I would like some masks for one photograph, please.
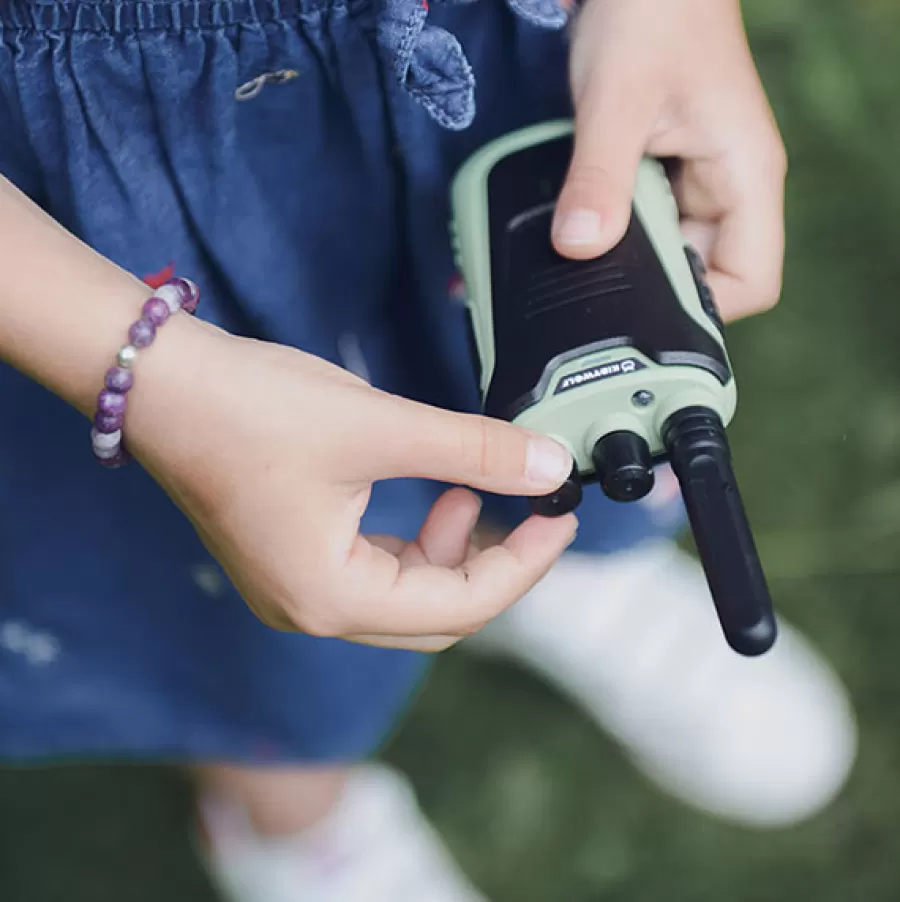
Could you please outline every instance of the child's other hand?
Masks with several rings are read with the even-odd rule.
[[[262,620],[275,627],[387,646],[437,650],[476,630],[524,594],[546,572],[574,537],[575,517],[529,519],[498,546],[476,554],[469,540],[480,510],[476,496],[462,489],[451,489],[434,505],[415,543],[389,537],[362,537],[358,531],[373,481],[396,477],[420,477],[502,493],[533,495],[552,491],[563,483],[572,465],[568,452],[555,442],[498,421],[450,413],[384,394],[337,367],[297,350],[231,337],[197,321],[179,317],[166,327],[166,335],[144,359],[132,397],[128,438],[131,449],[189,517],[248,604]]]
[[[571,169],[558,205],[553,239],[559,252],[576,259],[591,258],[610,249],[626,229],[638,162],[644,153],[683,160],[675,186],[687,239],[701,252],[709,268],[709,281],[725,319],[734,319],[768,309],[776,303],[780,294],[784,242],[783,196],[786,154],[746,42],[738,0],[587,0],[576,27],[571,60],[571,77],[576,113],[576,143]]]

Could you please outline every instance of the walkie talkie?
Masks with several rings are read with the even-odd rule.
[[[527,128],[490,143],[462,165],[452,189],[454,247],[465,289],[484,412],[554,437],[569,449],[576,464],[568,481],[554,495],[530,500],[535,513],[553,517],[577,509],[584,485],[596,482],[611,500],[630,503],[646,496],[654,485],[654,465],[668,460],[678,479],[697,546],[726,640],[735,651],[748,656],[763,654],[776,640],[776,626],[769,592],[733,471],[725,428],[735,413],[736,390],[720,317],[705,278],[703,260],[683,242],[676,203],[662,164],[647,157],[640,164],[628,230],[616,247],[596,260],[574,261],[559,256],[551,244],[551,225],[556,201],[568,169],[573,148],[571,122],[553,122]]]

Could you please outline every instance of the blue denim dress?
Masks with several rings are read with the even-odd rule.
[[[455,409],[475,409],[477,403],[460,308],[448,289],[454,275],[447,234],[449,181],[458,164],[480,144],[511,129],[567,113],[565,17],[554,0],[366,0],[0,0],[0,170],[70,230],[139,277],[170,264],[203,287],[202,315],[230,330],[294,345],[352,369],[384,389]],[[93,463],[85,420],[37,385],[0,367],[0,757],[9,760],[110,756],[179,760],[216,758],[255,763],[352,760],[371,753],[387,735],[427,670],[426,656],[269,631],[251,615],[175,508],[138,466],[110,473]],[[583,510],[579,547],[604,552],[680,526],[678,500],[626,507],[609,505],[594,493]],[[436,487],[416,480],[378,484],[364,524],[368,530],[412,537],[435,496]],[[493,516],[513,523],[524,512],[519,504],[491,498]]]

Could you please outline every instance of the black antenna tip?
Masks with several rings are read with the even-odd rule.
[[[737,653],[750,657],[760,656],[770,650],[776,641],[778,633],[777,625],[774,616],[765,616],[754,625],[750,627],[743,627],[732,631],[725,637],[729,644]]]

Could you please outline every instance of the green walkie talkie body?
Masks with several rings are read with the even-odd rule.
[[[535,512],[552,516],[576,509],[582,499],[582,485],[598,482],[607,497],[623,502],[639,500],[652,490],[654,464],[669,460],[678,479],[725,636],[734,649],[748,656],[764,652],[775,642],[775,623],[768,591],[732,471],[725,429],[735,412],[736,390],[721,323],[699,256],[683,244],[676,204],[662,165],[648,158],[641,161],[628,231],[616,247],[598,259],[572,262],[554,251],[550,237],[555,202],[567,172],[572,150],[572,123],[553,122],[527,128],[488,144],[467,161],[452,184],[453,242],[464,283],[484,412],[554,437],[570,450],[576,465],[568,482],[552,496],[531,500]]]

